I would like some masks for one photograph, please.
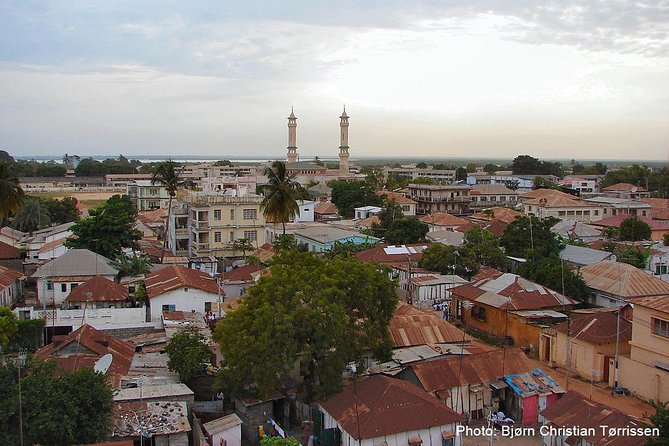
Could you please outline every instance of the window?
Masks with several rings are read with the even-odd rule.
[[[256,220],[257,218],[257,210],[255,209],[244,209],[243,212],[243,219],[246,220]]]
[[[669,321],[651,317],[652,333],[656,335],[664,337],[669,338]]]
[[[565,216],[565,211],[558,211],[558,216],[562,217]]]
[[[214,242],[216,243],[220,243],[222,241],[221,232],[219,231],[215,232],[214,233]]]
[[[73,290],[80,284],[76,283],[72,283],[70,287],[71,290]]]
[[[176,306],[173,304],[166,304],[162,305],[162,311],[176,311]]]
[[[221,210],[219,209],[217,209],[213,211],[213,216],[214,220],[221,220]]]
[[[61,292],[67,292],[67,285],[66,283],[62,283],[61,286]]]
[[[485,321],[486,319],[486,312],[484,307],[476,306],[476,305],[472,307],[471,314],[472,318],[476,319],[480,321]]]
[[[229,234],[229,242],[234,242],[235,238],[234,235],[234,231],[230,231]]]
[[[656,275],[660,275],[667,274],[668,270],[668,269],[667,265],[661,264],[656,264],[655,267],[655,273]]]
[[[597,216],[599,215],[599,210],[593,210],[594,215]]]
[[[46,283],[46,287],[48,291],[51,291],[52,289],[52,283],[51,281],[47,281]]]
[[[257,241],[257,231],[244,231],[244,238],[252,242],[255,241]]]
[[[230,210],[230,219],[234,221],[235,217],[235,210],[236,209],[232,208]]]
[[[156,188],[150,188],[149,190],[149,194],[152,195],[158,195],[158,189]]]
[[[212,311],[212,302],[205,302],[204,309],[205,312],[207,313]]]

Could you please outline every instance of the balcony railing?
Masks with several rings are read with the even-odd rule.
[[[188,237],[189,233],[189,232],[188,228],[176,228],[175,231],[176,236],[179,237]]]
[[[432,197],[420,196],[416,196],[410,198],[418,202],[443,203],[449,203],[453,202],[460,203],[466,203],[471,202],[471,196],[443,197]]]

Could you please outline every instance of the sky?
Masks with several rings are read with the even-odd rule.
[[[300,156],[336,157],[339,140],[339,117],[345,104],[350,120],[349,141],[351,157],[511,157],[523,153],[542,158],[669,160],[669,4],[666,0],[628,1],[432,0],[278,1],[67,0],[63,1],[0,0],[0,148],[16,156],[80,154],[202,155],[216,157],[286,156],[287,118],[292,106],[298,119],[297,142]]]

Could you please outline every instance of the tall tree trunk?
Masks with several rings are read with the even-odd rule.
[[[164,235],[163,249],[161,252],[161,261],[160,259],[161,264],[163,263],[165,251],[167,248],[167,243],[169,235],[169,226],[171,214],[171,205],[173,197],[171,193],[169,196],[168,207],[167,219],[166,221]]]
[[[285,222],[282,221],[282,235],[285,236],[286,234]]]

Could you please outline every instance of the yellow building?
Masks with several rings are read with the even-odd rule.
[[[564,322],[552,328],[544,329],[542,333],[539,348],[540,359],[570,370],[585,379],[597,381],[614,382],[614,361],[616,349],[616,333],[618,333],[618,346],[620,354],[629,354],[630,350],[629,342],[632,334],[632,324],[622,316],[617,320],[616,310],[608,309],[604,311],[597,311],[587,314],[572,313],[570,322]]]
[[[180,204],[180,210],[175,213],[170,230],[171,238],[174,242],[173,251],[182,252],[187,249],[189,257],[193,258],[212,257],[228,257],[243,256],[243,251],[235,246],[235,242],[244,238],[250,242],[249,253],[265,243],[264,228],[266,222],[260,207],[263,197],[252,195],[239,197],[235,196],[217,194],[191,193]]]
[[[631,351],[629,355],[621,356],[619,363],[619,382],[621,386],[629,389],[641,398],[664,402],[669,401],[669,295],[633,299],[629,301],[634,305],[632,327]]]

